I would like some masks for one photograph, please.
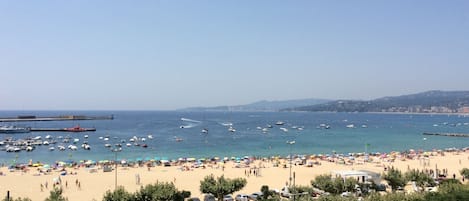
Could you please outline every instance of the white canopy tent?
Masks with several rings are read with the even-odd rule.
[[[363,181],[362,182],[372,181],[376,184],[379,184],[381,181],[381,175],[378,173],[373,172],[365,170],[343,170],[339,171],[332,171],[332,175],[339,176],[343,178],[351,177],[360,178],[358,179]]]

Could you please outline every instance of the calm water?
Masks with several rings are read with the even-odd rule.
[[[369,151],[376,152],[386,152],[394,150],[445,148],[455,147],[460,148],[469,146],[469,138],[462,138],[431,136],[423,136],[422,132],[446,132],[469,133],[469,117],[454,115],[367,114],[363,113],[305,113],[271,112],[207,112],[113,111],[0,111],[0,116],[34,115],[39,116],[48,116],[69,114],[80,115],[114,115],[115,120],[79,121],[37,122],[14,123],[18,126],[43,127],[72,127],[78,124],[82,127],[95,127],[98,131],[85,133],[37,132],[9,135],[1,134],[0,138],[9,137],[19,138],[51,135],[55,137],[60,136],[69,136],[80,139],[78,151],[64,150],[49,151],[48,146],[39,146],[32,152],[8,153],[4,151],[0,151],[0,163],[10,163],[16,159],[21,162],[26,162],[31,159],[35,161],[53,162],[60,160],[77,160],[91,159],[96,160],[113,159],[116,155],[103,145],[109,143],[113,145],[134,136],[147,138],[146,143],[148,148],[137,146],[126,147],[123,142],[123,150],[117,153],[117,159],[137,160],[137,158],[148,159],[157,157],[161,158],[176,159],[180,157],[220,157],[243,156],[247,155],[256,156],[288,155],[291,149],[294,154],[328,153],[335,151],[339,153],[356,152],[363,152],[366,144],[370,144]],[[83,135],[89,135],[88,143],[92,146],[90,151],[80,149],[81,143],[85,140]],[[274,126],[266,134],[256,127],[266,127],[267,123]],[[232,133],[222,124],[232,122],[236,132]],[[331,125],[331,129],[320,129],[316,127],[323,123]],[[284,121],[286,125],[280,126],[274,125],[279,120]],[[104,141],[98,137],[110,136],[109,141]],[[201,134],[202,128],[208,128],[208,134]],[[297,141],[290,147],[285,141]],[[304,127],[302,131],[292,128],[293,126]],[[357,128],[345,128],[350,124],[354,124]],[[181,118],[186,118],[197,121],[182,121]],[[280,127],[288,128],[288,132],[281,131]],[[175,141],[176,136],[184,140],[179,142]],[[60,141],[57,145],[69,145]],[[153,135],[153,139],[147,139],[149,134]],[[368,128],[361,128],[365,124]]]

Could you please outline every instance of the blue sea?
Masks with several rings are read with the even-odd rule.
[[[14,117],[20,115],[53,116],[66,115],[86,115],[91,116],[114,115],[114,120],[64,121],[5,123],[1,124],[42,128],[64,128],[76,126],[97,128],[96,132],[71,133],[61,132],[34,132],[23,134],[0,134],[0,140],[7,137],[22,138],[50,135],[56,137],[61,136],[81,139],[77,144],[79,150],[49,151],[49,146],[37,146],[33,152],[8,152],[0,151],[0,163],[8,164],[13,161],[26,162],[30,160],[51,163],[56,161],[105,160],[113,160],[116,153],[118,159],[132,160],[161,158],[174,159],[189,157],[201,158],[220,157],[265,156],[286,156],[290,154],[316,154],[364,152],[366,143],[368,152],[378,152],[401,151],[411,149],[429,149],[463,148],[469,146],[469,138],[434,136],[423,136],[422,132],[465,133],[469,133],[469,116],[455,115],[406,114],[337,113],[277,112],[191,112],[169,111],[0,111],[0,117]],[[134,136],[146,139],[147,149],[140,146],[124,146]],[[124,141],[121,152],[115,153],[103,145],[120,143]],[[92,150],[83,150],[80,145],[84,141],[88,141]],[[264,128],[269,124],[273,126],[265,133],[257,127]],[[318,128],[320,124],[330,124],[330,129]],[[228,132],[228,123],[233,125],[235,132]],[[274,125],[278,121],[286,122],[283,126]],[[107,135],[110,136],[108,142],[101,139]],[[71,144],[59,142],[53,146]],[[205,134],[200,131],[205,128],[209,131]],[[285,143],[288,141],[296,141],[292,145]],[[356,128],[346,128],[352,123]],[[149,139],[147,135],[152,135],[154,139]],[[287,133],[280,128],[288,129]],[[83,138],[88,135],[88,139]]]

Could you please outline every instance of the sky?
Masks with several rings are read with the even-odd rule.
[[[274,0],[208,1],[122,1],[118,0],[100,1],[0,1],[0,110],[169,110],[195,106],[239,105],[264,100],[284,100],[312,98],[368,100],[381,97],[409,94],[432,90],[469,90],[469,1],[461,0],[445,1],[409,0],[379,1],[278,1]]]

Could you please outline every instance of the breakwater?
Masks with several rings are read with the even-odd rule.
[[[423,132],[423,135],[427,135],[440,136],[457,137],[469,137],[469,134],[463,133],[429,133],[425,132],[424,134]]]
[[[18,122],[39,121],[67,121],[88,120],[113,120],[114,116],[113,115],[103,116],[93,116],[73,115],[54,116],[44,117],[39,117],[32,115],[21,115],[23,116],[11,117],[0,117],[0,122]]]
[[[96,128],[83,128],[79,127],[77,128],[73,127],[75,128],[30,128],[30,131],[33,132],[92,132],[96,131]]]

